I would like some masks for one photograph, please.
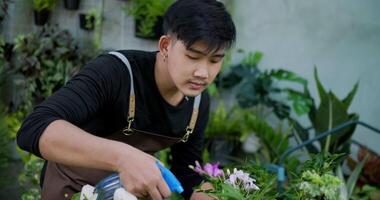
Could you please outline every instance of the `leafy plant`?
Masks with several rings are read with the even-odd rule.
[[[315,67],[314,71],[314,75],[320,99],[320,104],[317,108],[313,99],[308,116],[317,135],[330,130],[339,125],[345,122],[358,120],[359,116],[355,113],[348,113],[348,109],[355,95],[358,88],[358,83],[355,84],[353,88],[343,100],[339,100],[332,91],[326,92],[318,77],[317,69]],[[324,153],[349,153],[350,149],[349,149],[351,142],[351,137],[357,125],[352,125],[349,127],[344,129],[333,135],[329,135],[326,139],[322,139],[319,141]],[[309,131],[293,120],[297,135],[304,141],[309,139]],[[307,147],[310,153],[317,153],[318,151],[314,146],[310,145]],[[309,90],[305,87],[305,95],[312,99]]]
[[[358,188],[360,187],[356,188],[355,189],[352,199],[369,200],[375,200],[380,199],[380,188],[378,187],[373,186],[369,185],[363,185],[365,186]]]
[[[135,17],[136,24],[141,24],[137,28],[137,35],[144,37],[154,37],[154,29],[156,24],[164,14],[169,6],[175,1],[173,0],[133,0],[131,5],[123,8],[126,13]]]
[[[33,9],[38,12],[40,12],[44,10],[46,10],[51,11],[54,7],[56,3],[56,0],[33,0]]]
[[[248,200],[271,199],[275,199],[278,193],[274,190],[276,181],[274,175],[269,173],[262,167],[253,163],[250,163],[246,165],[240,166],[239,165],[240,169],[234,168],[232,172],[228,169],[224,170],[219,169],[217,164],[210,164],[208,163],[202,167],[197,163],[195,168],[194,166],[194,170],[204,176],[208,182],[209,182],[213,185],[213,189],[209,189],[205,190],[198,187],[197,190],[205,193],[212,197],[222,200]]]
[[[320,199],[322,198],[326,200],[336,200],[340,199],[339,192],[338,194],[339,187],[341,183],[340,179],[331,174],[325,173],[327,174],[320,175],[318,174],[314,171],[306,171],[302,173],[301,181],[302,181],[299,185],[300,195],[301,199]]]
[[[224,101],[220,101],[215,110],[210,113],[209,121],[207,127],[205,131],[207,137],[223,137],[233,139],[239,139],[243,136],[244,128],[244,123],[242,123],[242,108],[234,107],[228,110],[223,102]]]
[[[219,161],[223,165],[233,162],[238,161],[239,157],[243,157],[241,149],[241,143],[244,139],[246,134],[245,125],[243,120],[243,116],[244,110],[236,106],[229,109],[224,105],[223,101],[220,101],[215,110],[211,112],[208,124],[206,128],[205,133],[207,141],[206,145],[208,152],[208,159],[212,161]]]
[[[15,107],[16,109],[20,107],[27,110],[40,102],[46,97],[50,95],[56,90],[65,84],[79,69],[90,57],[89,54],[80,50],[77,43],[68,32],[60,30],[55,26],[46,26],[37,32],[19,36],[16,39],[15,50],[16,58],[13,64],[16,73],[23,77],[23,78],[27,83],[23,89],[16,92],[12,95],[20,95],[20,99],[25,100]]]
[[[94,30],[93,41],[94,46],[96,49],[100,49],[101,45],[101,36],[102,30],[101,30],[103,19],[102,14],[101,16],[101,11],[97,9],[92,9],[87,12],[87,13],[81,15],[84,15],[84,21],[85,19],[84,25],[84,29],[89,30]]]
[[[280,157],[286,150],[290,148],[289,140],[289,136],[291,132],[291,126],[288,130],[284,131],[281,125],[276,128],[274,128],[267,123],[264,119],[262,119],[248,111],[244,114],[244,122],[246,126],[247,132],[253,132],[260,140],[262,147],[257,154],[261,156],[262,162],[269,163],[276,163]],[[285,161],[286,169],[293,171],[298,166],[299,162],[296,157],[288,157]]]
[[[20,198],[24,200],[33,199],[41,199],[40,192],[41,194],[39,183],[40,173],[43,166],[44,161],[41,159],[37,157],[30,154],[26,155],[28,156],[23,157],[24,165],[25,163],[23,172],[19,175],[19,183],[25,190]]]
[[[298,170],[298,172],[294,174],[286,191],[281,197],[284,199],[292,199],[296,200],[301,199],[320,200],[338,200],[340,196],[339,189],[342,181],[332,173],[336,166],[338,166],[341,160],[345,158],[345,154],[336,154],[332,155],[328,154],[319,154],[315,155],[311,155],[311,159],[306,161]]]
[[[2,171],[7,167],[8,167],[11,160],[12,151],[11,150],[11,145],[12,139],[10,135],[9,130],[6,123],[5,118],[5,110],[1,102],[0,103],[0,170]]]
[[[251,52],[237,65],[231,67],[230,70],[220,75],[216,81],[217,86],[223,89],[229,89],[236,88],[237,92],[236,96],[239,104],[244,108],[262,105],[272,109],[275,114],[281,119],[287,118],[290,114],[290,103],[296,114],[301,115],[309,112],[309,107],[311,104],[311,100],[301,92],[291,87],[281,88],[277,86],[277,83],[281,81],[286,81],[294,84],[298,84],[303,87],[307,87],[307,81],[303,78],[290,71],[281,69],[275,70],[260,70],[257,66],[263,55],[259,52]],[[286,97],[288,101],[280,100],[281,97]]]

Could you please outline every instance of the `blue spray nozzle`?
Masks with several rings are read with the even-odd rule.
[[[156,163],[162,174],[162,175],[168,186],[172,193],[173,192],[182,193],[184,190],[181,184],[172,172],[161,164],[159,161],[156,161]]]

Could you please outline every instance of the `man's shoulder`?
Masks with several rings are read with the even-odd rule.
[[[122,54],[129,60],[133,60],[137,62],[141,61],[142,60],[152,59],[152,56],[156,53],[152,51],[135,50],[127,49],[124,50],[119,50],[115,51],[118,52]]]

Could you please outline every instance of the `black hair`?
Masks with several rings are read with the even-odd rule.
[[[165,34],[174,34],[179,40],[183,41],[186,47],[187,48],[191,47],[195,42],[200,41],[205,42],[208,47],[208,53],[211,51],[215,51],[222,48],[230,48],[235,41],[236,35],[235,26],[230,15],[226,10],[224,5],[216,0],[178,0],[169,7],[164,17],[163,28]]]

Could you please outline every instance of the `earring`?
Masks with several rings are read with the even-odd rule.
[[[163,61],[166,62],[166,60],[168,56],[166,55],[164,55]]]

